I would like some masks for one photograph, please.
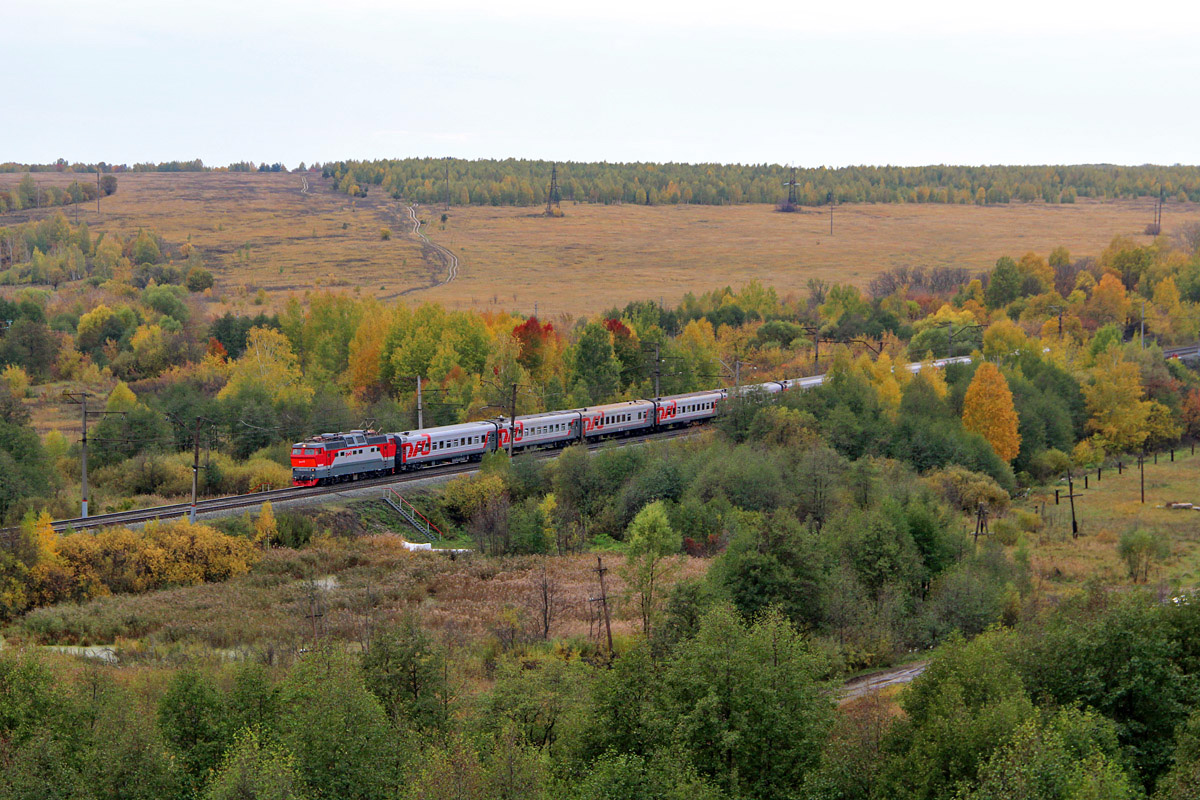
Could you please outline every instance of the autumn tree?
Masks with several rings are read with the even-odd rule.
[[[268,500],[262,504],[260,512],[254,523],[254,542],[261,545],[265,549],[269,547],[271,543],[278,535],[278,528],[272,505]]]
[[[302,382],[298,361],[287,338],[279,331],[264,327],[250,329],[245,352],[231,366],[229,381],[217,396],[221,399],[234,397],[248,390],[262,390],[275,402],[308,401],[313,395],[313,389]]]
[[[380,308],[368,305],[349,344],[347,378],[350,389],[354,397],[360,400],[373,401],[382,396],[384,389],[381,379],[381,372],[384,347],[390,324],[390,316]]]
[[[1134,363],[1124,360],[1118,348],[1110,348],[1099,355],[1090,384],[1082,387],[1090,417],[1086,427],[1095,433],[1103,447],[1110,452],[1126,452],[1139,449],[1146,440],[1151,404],[1143,399],[1144,391],[1138,366]]]
[[[1085,312],[1085,316],[1098,326],[1113,323],[1123,326],[1130,313],[1132,304],[1120,279],[1112,273],[1105,273],[1094,290]]]
[[[997,366],[985,361],[977,370],[966,392],[963,410],[963,421],[965,429],[982,434],[995,451],[1005,462],[1011,462],[1018,455],[1021,441],[1018,431],[1018,419],[1009,385]]]
[[[518,362],[531,374],[538,374],[543,364],[547,349],[551,347],[556,336],[553,325],[549,323],[542,323],[535,317],[531,317],[524,322],[516,326],[513,330],[513,335],[519,344],[519,351]]]

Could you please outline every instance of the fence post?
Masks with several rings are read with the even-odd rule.
[[[1055,489],[1055,502],[1056,506],[1060,504],[1060,491],[1059,489]]]
[[[1118,472],[1118,476],[1123,474],[1123,462],[1119,460],[1117,463]]]
[[[1170,456],[1170,460],[1173,464],[1175,460],[1175,449],[1171,447]]]
[[[1084,476],[1084,486],[1085,490],[1088,489],[1088,476],[1085,472]]]
[[[1102,478],[1102,467],[1098,467],[1097,477],[1098,483]]]

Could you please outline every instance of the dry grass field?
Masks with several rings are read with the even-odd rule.
[[[1031,544],[1031,559],[1035,580],[1048,593],[1077,588],[1093,577],[1112,584],[1129,583],[1128,570],[1116,551],[1121,534],[1134,528],[1145,528],[1163,539],[1169,554],[1150,569],[1149,583],[1167,588],[1200,589],[1200,511],[1165,509],[1167,502],[1188,502],[1200,504],[1200,454],[1193,456],[1188,448],[1178,450],[1173,464],[1167,454],[1160,454],[1157,465],[1149,460],[1145,467],[1146,504],[1140,503],[1140,484],[1136,461],[1126,460],[1123,475],[1107,467],[1098,483],[1094,469],[1089,474],[1088,489],[1083,489],[1082,475],[1075,482],[1080,538],[1070,538],[1070,514],[1065,483],[1061,488],[1061,504],[1055,507],[1053,491],[1036,493],[1025,506],[1040,508],[1044,502],[1046,526]]]
[[[405,551],[396,536],[372,535],[349,541],[332,541],[299,551],[282,548],[266,553],[263,562],[249,574],[224,582],[177,588],[145,594],[103,597],[81,604],[66,604],[35,610],[4,633],[10,641],[29,640],[45,644],[117,644],[124,648],[157,650],[160,656],[176,645],[228,649],[309,645],[313,637],[312,602],[319,604],[322,615],[317,634],[353,642],[362,640],[370,628],[392,624],[405,614],[415,612],[426,625],[462,645],[477,645],[492,639],[516,641],[540,638],[539,582],[541,561],[535,557],[480,558]],[[588,599],[599,594],[594,553],[548,558],[549,577],[555,589],[551,636],[585,639],[599,637],[597,609]],[[614,636],[626,636],[640,629],[633,606],[622,601],[625,589],[619,573],[623,555],[604,554]],[[703,575],[709,561],[679,556],[682,567],[675,579]]]
[[[118,193],[102,201],[99,216],[92,205],[79,211],[94,229],[128,232],[150,226],[172,241],[190,240],[201,248],[218,277],[217,308],[248,306],[261,287],[273,305],[288,294],[323,287],[342,287],[385,298],[432,299],[452,308],[496,308],[531,313],[536,302],[541,315],[592,313],[632,299],[678,300],[682,295],[758,279],[784,292],[802,292],[810,277],[866,285],[875,273],[897,266],[959,266],[983,270],[1004,254],[1043,253],[1063,244],[1075,255],[1097,255],[1116,234],[1149,241],[1142,233],[1151,216],[1151,201],[1081,202],[1075,205],[1012,204],[1007,206],[847,205],[835,210],[835,236],[829,236],[829,214],[820,210],[783,215],[766,206],[658,206],[563,204],[564,218],[546,219],[534,208],[452,207],[443,226],[440,207],[418,208],[427,234],[462,259],[458,279],[445,286],[433,286],[444,272],[413,235],[403,205],[376,192],[358,202],[329,191],[328,184],[310,175],[307,193],[301,175],[225,173],[130,173],[120,175]],[[1171,203],[1163,223],[1168,234],[1185,223],[1200,221],[1200,205]],[[74,175],[39,174],[42,182],[67,185]],[[31,211],[0,217],[0,225],[48,213]],[[18,181],[20,175],[0,175],[0,190]],[[390,241],[380,239],[383,227],[392,231]]]

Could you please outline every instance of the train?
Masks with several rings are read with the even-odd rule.
[[[568,410],[543,412],[510,418],[505,417],[391,433],[363,429],[346,432],[319,434],[292,445],[291,458],[293,486],[320,486],[377,477],[450,464],[481,460],[486,453],[510,448],[513,453],[566,447],[571,444],[626,437],[707,423],[716,418],[731,394],[776,394],[820,386],[826,378],[824,375],[743,385],[738,389],[713,389],[652,399],[632,400]],[[970,356],[935,360],[934,366],[940,368],[956,363],[969,363]],[[914,373],[922,368],[918,362],[906,366]]]

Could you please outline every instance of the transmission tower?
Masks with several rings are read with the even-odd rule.
[[[793,206],[797,205],[797,184],[796,175],[797,171],[795,167],[791,167],[791,179],[783,184],[788,187],[788,205]]]
[[[552,165],[551,179],[548,191],[545,216],[561,216],[562,213],[559,207],[561,197],[558,184],[557,173],[557,166],[556,163]]]

